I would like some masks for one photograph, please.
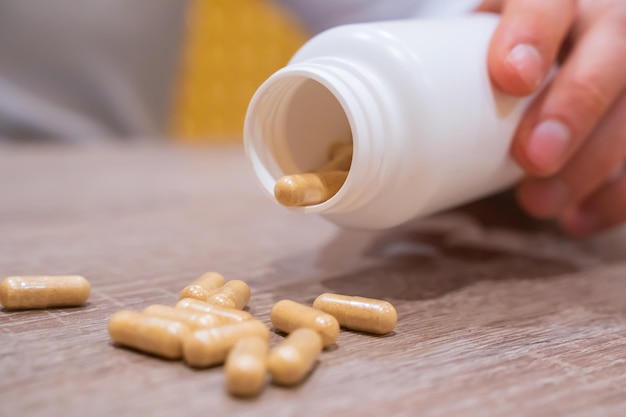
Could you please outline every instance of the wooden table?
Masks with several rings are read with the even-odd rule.
[[[0,311],[0,416],[29,416],[321,416],[357,415],[382,416],[626,416],[626,264],[608,260],[588,244],[572,243],[544,229],[507,225],[489,214],[487,224],[463,213],[450,213],[398,229],[379,233],[341,230],[318,217],[298,215],[280,208],[263,195],[238,146],[211,149],[139,148],[84,149],[66,148],[3,149],[0,155],[0,271],[3,276],[26,274],[82,274],[91,280],[93,291],[87,307],[19,312]],[[226,277],[246,280],[254,290],[249,311],[266,323],[271,305],[284,297],[309,304],[321,292],[348,293],[391,300],[400,312],[396,333],[382,337],[343,331],[336,346],[324,352],[313,375],[293,390],[270,386],[255,400],[236,400],[225,394],[222,369],[194,370],[179,362],[169,362],[111,345],[106,330],[107,318],[118,309],[141,309],[153,303],[174,304],[181,287],[207,270],[221,271]],[[273,345],[282,337],[272,333]]]

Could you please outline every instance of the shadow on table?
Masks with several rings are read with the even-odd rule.
[[[383,232],[372,239],[361,254],[362,258],[375,261],[373,266],[323,280],[321,284],[331,292],[362,295],[366,297],[411,300],[433,299],[482,281],[524,280],[548,278],[574,272],[579,269],[573,262],[542,256],[502,249],[484,236],[478,239],[463,239],[465,229],[485,229],[496,228],[507,232],[520,242],[530,242],[529,233],[541,232],[554,235],[555,246],[563,241],[552,225],[530,219],[512,207],[511,195],[497,196],[496,211],[488,204],[482,209],[479,203],[462,208],[464,219],[459,226],[450,221],[440,221],[438,226],[432,226],[433,221],[427,220],[418,224],[418,228],[407,226]],[[336,259],[346,245],[358,238],[361,232],[341,231],[336,238],[322,249],[319,263],[324,264],[327,259]],[[429,226],[419,228],[419,224]]]

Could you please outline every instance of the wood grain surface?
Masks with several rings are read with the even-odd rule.
[[[29,274],[81,274],[91,280],[93,291],[86,307],[17,312],[0,311],[0,416],[339,416],[626,416],[626,265],[618,259],[609,260],[593,245],[568,241],[551,231],[528,222],[507,222],[509,210],[501,208],[477,218],[474,210],[444,214],[387,232],[344,231],[318,217],[295,214],[277,206],[261,192],[239,147],[204,149],[148,148],[77,149],[73,148],[5,148],[0,155],[0,272],[2,276]],[[343,330],[336,346],[323,353],[313,375],[292,390],[269,385],[259,398],[236,401],[225,393],[223,369],[192,370],[180,362],[165,361],[111,345],[106,330],[107,318],[118,309],[140,310],[153,303],[174,304],[181,287],[210,269],[222,272],[227,278],[247,280],[253,291],[249,312],[267,323],[271,305],[284,297],[308,304],[323,291],[383,298],[396,305],[400,319],[394,334],[378,337]],[[272,345],[282,337],[272,332]]]

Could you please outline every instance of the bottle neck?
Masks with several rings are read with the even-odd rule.
[[[325,162],[330,145],[338,141],[353,143],[353,159],[347,178],[341,189],[330,199],[318,205],[293,208],[298,211],[323,214],[346,213],[356,209],[370,201],[382,187],[381,174],[385,151],[385,138],[389,137],[389,120],[385,116],[385,110],[380,93],[366,72],[341,59],[324,57],[290,65],[274,74],[258,89],[251,102],[247,112],[244,131],[244,143],[247,154],[264,189],[273,196],[274,185],[281,176],[313,171]]]

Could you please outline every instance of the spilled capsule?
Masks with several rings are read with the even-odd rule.
[[[264,387],[266,378],[267,368],[268,340],[261,337],[255,336],[250,336],[238,340],[227,356],[225,366],[226,386],[230,394],[241,397],[247,397],[257,395]]]
[[[269,338],[269,329],[261,322],[257,320],[249,320],[243,322],[207,329],[197,330],[184,339],[183,350],[183,355],[186,362],[193,367],[207,367],[223,363],[229,352],[239,339],[252,336],[257,336],[267,341]]]
[[[246,306],[250,299],[251,294],[249,286],[245,282],[238,280],[232,280],[227,282],[221,287],[212,292],[206,300],[207,303],[218,305],[224,307],[241,310]]]
[[[91,286],[85,277],[73,275],[74,276],[14,276],[5,278],[0,285],[0,304],[7,309],[34,309],[52,307],[66,307],[79,306],[85,304],[91,292]]]
[[[340,328],[336,319],[331,315],[311,307],[300,304],[290,300],[281,300],[274,305],[270,314],[270,318],[273,326],[277,329],[286,333],[290,333],[299,328],[309,328],[318,332],[322,338],[323,346],[327,347],[335,343],[338,337]]]
[[[221,306],[194,299],[189,298],[180,300],[176,305],[176,308],[193,310],[199,312],[219,316],[224,324],[229,324],[249,320],[251,320],[253,317],[250,313],[240,310]]]
[[[192,330],[215,327],[229,323],[218,316],[199,312],[194,310],[178,308],[162,305],[152,305],[143,310],[143,313],[152,316],[180,322],[185,324]]]
[[[183,340],[190,332],[188,326],[183,323],[132,311],[123,310],[112,315],[108,324],[108,331],[111,338],[115,343],[169,359],[179,359],[182,355]]]
[[[385,334],[390,332],[395,328],[397,321],[397,312],[391,303],[383,300],[354,296],[325,293],[317,297],[313,303],[313,307],[334,316],[342,327],[360,331],[378,334]]]
[[[290,334],[277,346],[270,352],[268,359],[268,368],[271,374],[273,383],[288,386],[298,384],[309,374],[313,367],[322,350],[322,341],[319,333],[314,330],[307,328],[299,328]]]
[[[181,290],[179,295],[179,299],[190,298],[201,300],[205,300],[210,296],[213,291],[222,286],[223,286],[225,281],[223,276],[216,272],[207,272]]]

